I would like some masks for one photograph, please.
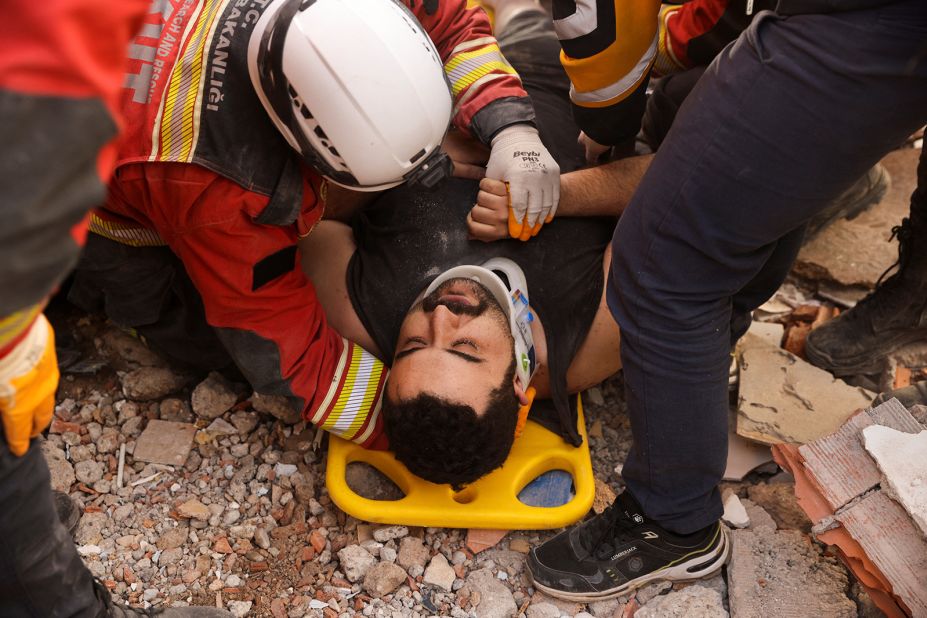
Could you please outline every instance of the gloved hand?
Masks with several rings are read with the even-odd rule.
[[[7,444],[14,455],[21,456],[27,452],[31,438],[38,436],[51,422],[55,405],[55,396],[59,375],[54,344],[54,336],[51,326],[43,315],[39,315],[23,340],[0,360],[0,415]]]
[[[524,241],[537,234],[543,223],[553,220],[559,200],[560,181],[559,166],[542,143],[535,128],[527,124],[516,124],[503,129],[492,140],[491,151],[486,170],[486,178],[504,181],[507,185],[510,203],[509,218],[509,235]]]

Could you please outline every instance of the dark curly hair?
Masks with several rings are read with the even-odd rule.
[[[385,394],[382,411],[389,444],[397,459],[416,475],[434,483],[451,485],[456,491],[502,465],[510,452],[520,403],[512,387],[515,370],[514,359],[500,385],[491,392],[486,411],[479,417],[472,406],[453,402],[424,392],[409,400],[395,401]]]

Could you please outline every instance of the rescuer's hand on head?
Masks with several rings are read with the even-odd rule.
[[[510,202],[509,233],[511,237],[526,240],[537,234],[543,224],[552,220],[555,214],[559,200],[560,183],[559,166],[542,143],[536,128],[528,124],[517,124],[505,128],[492,138],[492,148],[486,171],[487,178],[506,182]]]
[[[37,436],[49,425],[54,411],[55,397],[59,374],[55,351],[53,330],[44,315],[39,315],[21,342],[0,359],[0,411],[5,439],[12,453],[20,457],[27,452],[31,439]]]

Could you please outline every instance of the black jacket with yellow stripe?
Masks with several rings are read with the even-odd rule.
[[[651,72],[665,42],[660,28],[661,0],[553,0],[554,23],[562,48],[561,60],[572,83],[570,93],[576,122],[588,136],[601,144],[616,145],[637,135],[646,103],[645,92]],[[898,0],[779,0],[775,10],[782,14],[827,13],[861,9],[893,3]],[[717,4],[721,9],[709,12],[720,17],[730,0],[707,0],[707,4]],[[707,29],[712,24],[701,24]],[[692,37],[699,33],[687,33]]]

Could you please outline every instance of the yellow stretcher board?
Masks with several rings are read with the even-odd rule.
[[[591,508],[595,493],[593,472],[581,401],[577,395],[578,427],[584,443],[579,447],[572,447],[555,434],[529,419],[522,435],[516,439],[508,458],[503,466],[457,493],[450,486],[433,484],[414,475],[388,451],[369,450],[335,436],[330,436],[326,481],[330,497],[347,514],[368,522],[421,526],[502,529],[547,529],[563,527],[580,520]],[[552,470],[562,470],[572,475],[575,495],[567,504],[554,507],[536,507],[522,503],[517,496],[526,485],[542,474]],[[355,493],[346,483],[346,468],[352,462],[362,462],[374,467],[394,482],[405,494],[403,498],[393,501],[367,499]]]

